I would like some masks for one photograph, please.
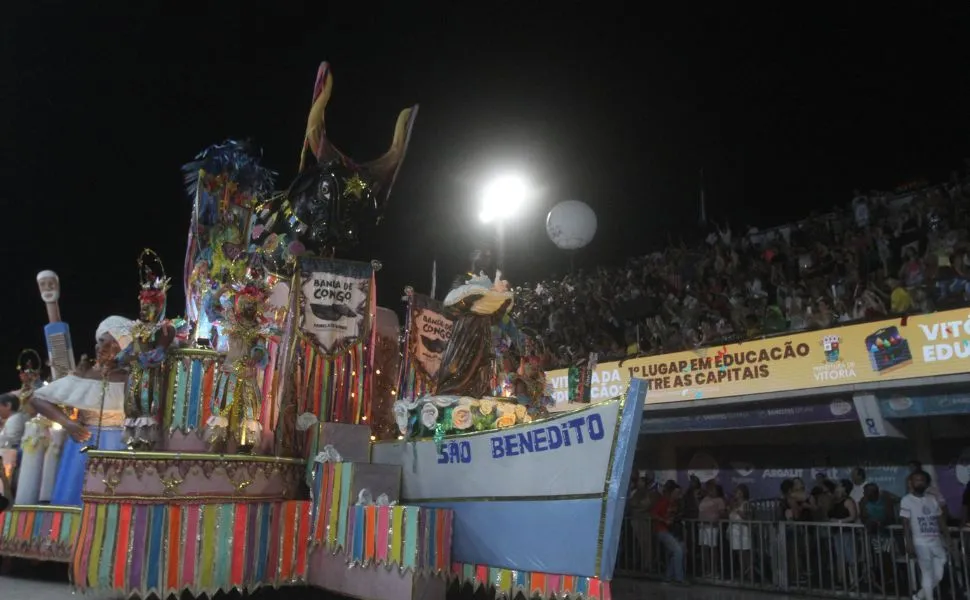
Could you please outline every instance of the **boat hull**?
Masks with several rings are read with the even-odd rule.
[[[452,556],[457,562],[544,573],[560,573],[610,579],[646,392],[646,383],[635,379],[624,398],[604,402],[539,421],[501,430],[473,433],[446,437],[440,448],[431,440],[374,444],[372,462],[402,465],[402,502],[453,509],[454,517]]]

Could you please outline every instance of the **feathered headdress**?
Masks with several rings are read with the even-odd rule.
[[[17,368],[22,390],[31,390],[37,386],[40,378],[40,369],[42,362],[39,354],[34,349],[25,349],[20,352],[17,361]]]
[[[222,177],[224,183],[232,183],[236,189],[252,197],[260,197],[271,193],[274,188],[275,172],[260,165],[263,151],[250,141],[225,140],[225,142],[208,147],[197,155],[194,161],[185,164],[182,168],[185,183],[188,194],[196,203],[204,203],[211,199],[207,196],[198,194],[200,184],[206,175]],[[204,220],[207,215],[215,216],[216,211],[214,206],[197,206],[197,215]]]
[[[145,248],[137,259],[140,273],[140,287],[139,300],[144,303],[150,303],[161,307],[165,306],[167,292],[170,287],[170,280],[165,274],[164,266],[158,254],[152,250]],[[155,269],[147,262],[151,260],[156,263]]]

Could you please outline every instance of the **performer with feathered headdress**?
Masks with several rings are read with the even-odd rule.
[[[262,426],[259,420],[262,402],[262,393],[257,378],[257,370],[266,363],[268,354],[263,342],[270,332],[264,313],[270,291],[263,282],[263,277],[251,272],[246,282],[222,288],[217,294],[217,299],[227,295],[230,301],[226,315],[229,349],[211,398],[211,416],[206,426],[206,439],[213,451],[224,452],[231,441],[237,453],[251,453],[259,446],[262,433]]]
[[[131,344],[119,354],[119,363],[130,365],[130,372],[125,390],[125,442],[130,449],[151,450],[158,441],[160,408],[164,397],[165,385],[162,369],[167,351],[176,339],[176,328],[165,318],[166,300],[169,283],[157,254],[147,248],[142,253],[138,261],[141,272],[140,308],[139,319],[131,328]],[[147,258],[153,258],[158,264],[158,272],[145,264]]]

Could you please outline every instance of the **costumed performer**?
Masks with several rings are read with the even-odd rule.
[[[141,273],[140,307],[139,318],[131,327],[131,344],[123,348],[118,357],[118,363],[129,366],[130,370],[125,391],[125,444],[132,450],[152,450],[159,438],[159,416],[165,392],[164,362],[169,348],[176,340],[176,330],[172,323],[165,318],[166,300],[169,283],[160,260],[153,251],[147,249],[142,252],[138,262]],[[160,276],[145,264],[146,258],[154,258],[158,264]]]
[[[38,412],[65,429],[70,437],[65,445],[58,468],[51,501],[55,505],[80,506],[86,466],[85,442],[93,444],[86,447],[104,450],[120,450],[125,448],[122,438],[125,413],[124,407],[127,372],[116,360],[121,352],[121,347],[130,345],[133,322],[117,315],[106,319],[99,325],[96,336],[96,364],[84,360],[75,372],[35,391],[32,402]],[[77,409],[79,421],[70,420],[57,405]]]
[[[206,439],[213,452],[224,452],[229,442],[235,444],[236,453],[251,453],[259,446],[262,430],[259,418],[261,413],[262,393],[257,377],[257,369],[265,365],[268,355],[264,342],[269,333],[264,312],[269,292],[260,279],[254,279],[243,286],[238,286],[234,289],[224,288],[217,293],[217,299],[228,293],[231,297],[231,305],[226,314],[229,349],[221,368],[211,401],[212,416],[206,425]]]
[[[494,285],[483,269],[488,258],[487,253],[477,252],[473,258],[472,269],[463,283],[454,288],[445,298],[444,305],[458,314],[451,336],[442,358],[435,394],[480,398],[489,394],[492,370],[493,350],[492,326],[499,322],[512,307],[513,295],[508,287],[508,283],[497,276]]]
[[[50,421],[42,415],[36,413],[32,401],[34,391],[42,385],[39,370],[34,366],[41,363],[39,354],[35,350],[26,349],[21,352],[17,367],[21,387],[18,393],[22,412],[28,420],[25,426],[21,445],[22,453],[18,462],[19,467],[16,479],[16,495],[15,500],[17,504],[36,504],[40,501],[49,501],[49,494],[45,497],[41,496],[43,465],[51,441]],[[31,354],[36,361],[30,359]]]

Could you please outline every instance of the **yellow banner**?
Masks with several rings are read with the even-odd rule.
[[[873,322],[728,345],[600,364],[592,375],[591,398],[594,402],[623,394],[631,377],[646,379],[650,383],[646,403],[666,403],[782,392],[794,390],[898,380],[964,373],[970,369],[970,317],[966,309]],[[557,403],[567,401],[568,377],[565,369],[546,372]]]

